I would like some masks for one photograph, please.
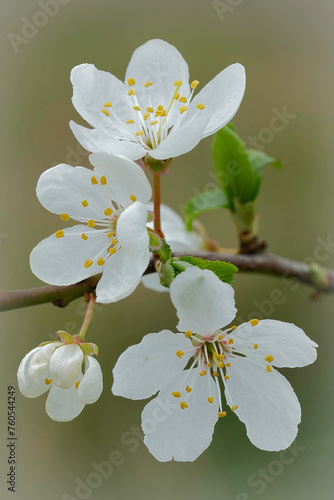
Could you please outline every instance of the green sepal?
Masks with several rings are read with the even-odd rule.
[[[161,262],[164,263],[165,263],[170,260],[172,254],[171,249],[167,242],[166,242],[164,238],[162,238],[161,243],[162,241],[161,247],[158,249],[153,250],[153,254],[154,253],[158,255]]]
[[[221,281],[226,282],[224,283],[232,284],[234,280],[234,273],[238,272],[238,268],[232,264],[227,262],[217,260],[213,261],[195,257],[188,256],[184,256],[179,258],[179,260],[198,267],[203,270],[207,269],[215,273]]]
[[[214,210],[225,208],[230,208],[230,203],[228,198],[226,194],[220,189],[216,189],[214,190],[206,191],[197,195],[193,197],[188,200],[185,209],[185,215],[186,227],[189,232],[192,228],[192,222],[197,216],[201,214],[209,211]]]
[[[75,343],[75,341],[71,335],[64,331],[57,331],[56,334],[60,336],[63,341],[67,344],[71,344]]]
[[[153,252],[157,253],[157,251],[161,249],[162,245],[162,239],[153,229],[149,228],[147,228],[147,230],[149,237],[149,245],[150,251],[155,251]]]
[[[152,211],[148,211],[147,218],[147,223],[149,223],[153,221],[154,219],[154,213]]]
[[[97,345],[93,343],[83,343],[79,345],[84,354],[89,355],[98,355],[99,349]]]

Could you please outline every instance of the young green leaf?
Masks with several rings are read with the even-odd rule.
[[[224,208],[230,208],[229,200],[224,192],[220,189],[216,189],[214,190],[206,191],[195,196],[189,199],[186,205],[185,210],[185,216],[186,226],[189,231],[192,229],[192,223],[193,219],[199,215],[208,211],[213,210]]]
[[[221,261],[212,261],[200,258],[197,258],[189,256],[179,257],[180,261],[186,262],[190,264],[198,267],[203,270],[207,269],[215,273],[221,281],[226,282],[224,283],[232,284],[234,279],[234,274],[238,271],[237,267],[230,263]]]

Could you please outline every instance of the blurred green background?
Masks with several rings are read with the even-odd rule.
[[[63,0],[58,12],[25,41],[17,39],[15,52],[12,33],[21,36],[26,19],[44,24],[38,13],[44,0],[2,0],[0,21],[1,37],[1,135],[1,224],[0,228],[1,288],[10,289],[38,286],[40,282],[30,271],[28,261],[30,250],[42,239],[59,228],[59,219],[42,208],[34,194],[37,179],[44,170],[60,162],[89,165],[87,154],[79,148],[68,126],[69,119],[80,120],[71,103],[70,69],[77,64],[89,62],[123,79],[127,64],[134,49],[152,37],[162,38],[176,46],[189,64],[191,77],[205,84],[227,65],[238,61],[246,67],[248,81],[244,100],[234,122],[246,142],[252,137],[269,137],[264,131],[277,111],[285,109],[295,117],[264,146],[266,152],[285,161],[284,171],[267,170],[259,200],[261,236],[269,241],[271,251],[295,259],[313,258],[322,241],[334,239],[333,219],[334,203],[333,79],[334,5],[330,0],[237,0],[207,1]],[[144,402],[135,402],[111,396],[112,368],[120,353],[131,344],[139,342],[144,334],[167,328],[175,330],[176,316],[167,295],[156,295],[140,286],[130,298],[109,306],[98,307],[88,338],[100,346],[99,360],[104,372],[104,392],[96,404],[87,407],[76,421],[62,424],[51,421],[44,411],[45,395],[32,401],[17,394],[18,476],[16,498],[27,500],[80,498],[75,493],[78,479],[87,484],[87,479],[95,470],[93,464],[106,461],[113,450],[121,452],[123,462],[96,488],[81,490],[81,498],[139,500],[182,498],[197,500],[209,497],[237,500],[278,500],[331,499],[333,490],[333,371],[332,364],[334,295],[310,301],[311,289],[270,277],[244,275],[240,273],[235,282],[237,305],[240,317],[261,316],[260,308],[267,307],[266,316],[295,323],[320,344],[318,361],[311,367],[284,371],[297,393],[302,406],[303,416],[297,439],[298,448],[288,465],[279,453],[266,453],[255,448],[247,439],[244,427],[233,414],[217,424],[212,445],[195,463],[158,463],[139,441],[128,443],[128,433],[137,432]],[[58,329],[76,332],[84,315],[83,301],[77,301],[63,310],[47,305],[3,313],[1,317],[1,498],[13,498],[6,490],[6,391],[8,385],[16,385],[16,370],[24,355]],[[193,151],[175,160],[169,176],[164,179],[163,201],[177,209],[188,197],[212,183],[213,166],[210,153],[212,138],[207,138]],[[236,247],[236,236],[228,213],[211,213],[202,217],[211,235],[228,247]],[[321,251],[322,265],[334,267],[333,249]],[[273,305],[270,296],[278,288],[285,298],[280,305]],[[263,468],[268,472],[260,484],[258,475]]]

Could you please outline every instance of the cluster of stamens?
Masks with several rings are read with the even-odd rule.
[[[237,327],[233,326],[226,331],[218,330],[209,338],[205,338],[197,334],[193,334],[190,330],[185,332],[185,336],[191,340],[194,347],[188,351],[195,352],[193,355],[193,362],[187,372],[179,390],[172,392],[172,396],[176,398],[182,398],[182,387],[185,387],[186,395],[180,403],[180,408],[183,410],[189,407],[189,395],[192,390],[197,375],[203,377],[211,375],[215,381],[216,391],[219,403],[219,407],[218,416],[222,418],[226,416],[227,412],[223,410],[219,378],[220,377],[226,393],[232,401],[229,391],[228,381],[230,380],[231,372],[231,367],[234,357],[245,356],[242,354],[238,353],[234,346],[234,340],[233,336],[237,334]],[[270,364],[274,359],[273,355],[269,354],[263,359],[267,362],[266,370],[269,374],[272,370]],[[192,368],[197,368],[196,372],[190,384],[186,383]],[[213,404],[215,396],[209,393],[207,400],[209,404]],[[253,318],[250,323],[254,328],[259,324],[259,320]],[[178,350],[175,355],[181,359],[186,352]],[[233,412],[238,409],[238,405],[232,403],[231,410]],[[258,349],[258,344],[253,344],[253,349]]]
[[[97,266],[103,266],[108,258],[119,250],[120,246],[116,236],[116,229],[117,221],[124,208],[116,203],[115,201],[111,200],[109,205],[103,212],[105,217],[101,218],[99,221],[91,219],[87,221],[87,226],[91,228],[96,228],[102,230],[106,233],[109,241],[108,242],[104,249],[101,249],[102,254],[105,250],[105,255],[96,259]],[[83,264],[86,269],[93,265],[95,259],[87,258]],[[62,238],[66,236],[64,230],[58,230],[55,234],[56,238]],[[82,240],[86,241],[91,237],[96,236],[90,232],[89,237],[84,231],[81,236]],[[107,186],[107,180],[105,176],[100,176],[100,186]],[[85,208],[92,206],[93,208],[97,208],[86,200],[82,200],[81,204]],[[63,212],[60,216],[63,221],[69,221],[71,216]],[[98,186],[99,182],[95,175],[91,177],[91,182],[93,186]],[[129,201],[130,202],[134,202],[138,200],[135,195],[131,195]]]
[[[156,109],[152,106],[150,88],[154,85],[152,81],[148,81],[144,84],[147,94],[145,101],[150,105],[142,109],[136,95],[136,91],[133,87],[137,84],[134,78],[128,78],[127,82],[129,86],[128,95],[131,100],[132,109],[136,112],[135,117],[127,120],[123,123],[122,121],[112,109],[112,102],[108,101],[104,103],[101,112],[108,117],[112,118],[119,126],[119,130],[122,131],[127,139],[133,142],[140,142],[147,150],[156,148],[161,141],[166,138],[171,131],[175,132],[180,125],[182,121],[183,114],[187,111],[194,92],[199,83],[196,79],[190,84],[191,92],[189,97],[183,96],[179,92],[183,84],[181,80],[175,81],[171,99],[166,110],[163,104],[159,104]],[[175,106],[178,106],[179,117],[172,123],[170,119],[172,110],[174,111]],[[196,119],[197,113],[205,108],[205,104],[199,103],[195,106],[197,110],[192,119]],[[134,129],[128,126],[135,124]]]

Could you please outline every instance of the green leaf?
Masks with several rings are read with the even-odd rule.
[[[218,181],[226,195],[229,203],[229,208],[234,211],[235,209],[235,199],[240,203],[246,203],[254,200],[258,190],[258,173],[254,171],[248,157],[248,153],[244,143],[232,127],[226,126],[215,134],[212,152]]]
[[[179,258],[180,261],[186,262],[190,264],[198,267],[203,270],[207,269],[215,273],[221,281],[226,282],[224,283],[232,284],[234,279],[234,273],[238,272],[238,268],[232,264],[227,262],[216,260],[218,261],[212,261],[200,258],[184,256]]]
[[[248,152],[248,157],[253,170],[256,181],[256,188],[254,194],[254,200],[258,194],[260,187],[262,179],[263,171],[264,166],[271,166],[279,170],[283,168],[282,163],[278,160],[268,155],[262,151],[250,149]]]
[[[213,210],[224,208],[229,208],[230,204],[228,199],[225,193],[220,189],[216,189],[214,190],[206,191],[195,196],[189,199],[186,205],[185,209],[185,213],[186,227],[190,231],[192,227],[192,223],[193,219],[199,215],[208,211]]]

